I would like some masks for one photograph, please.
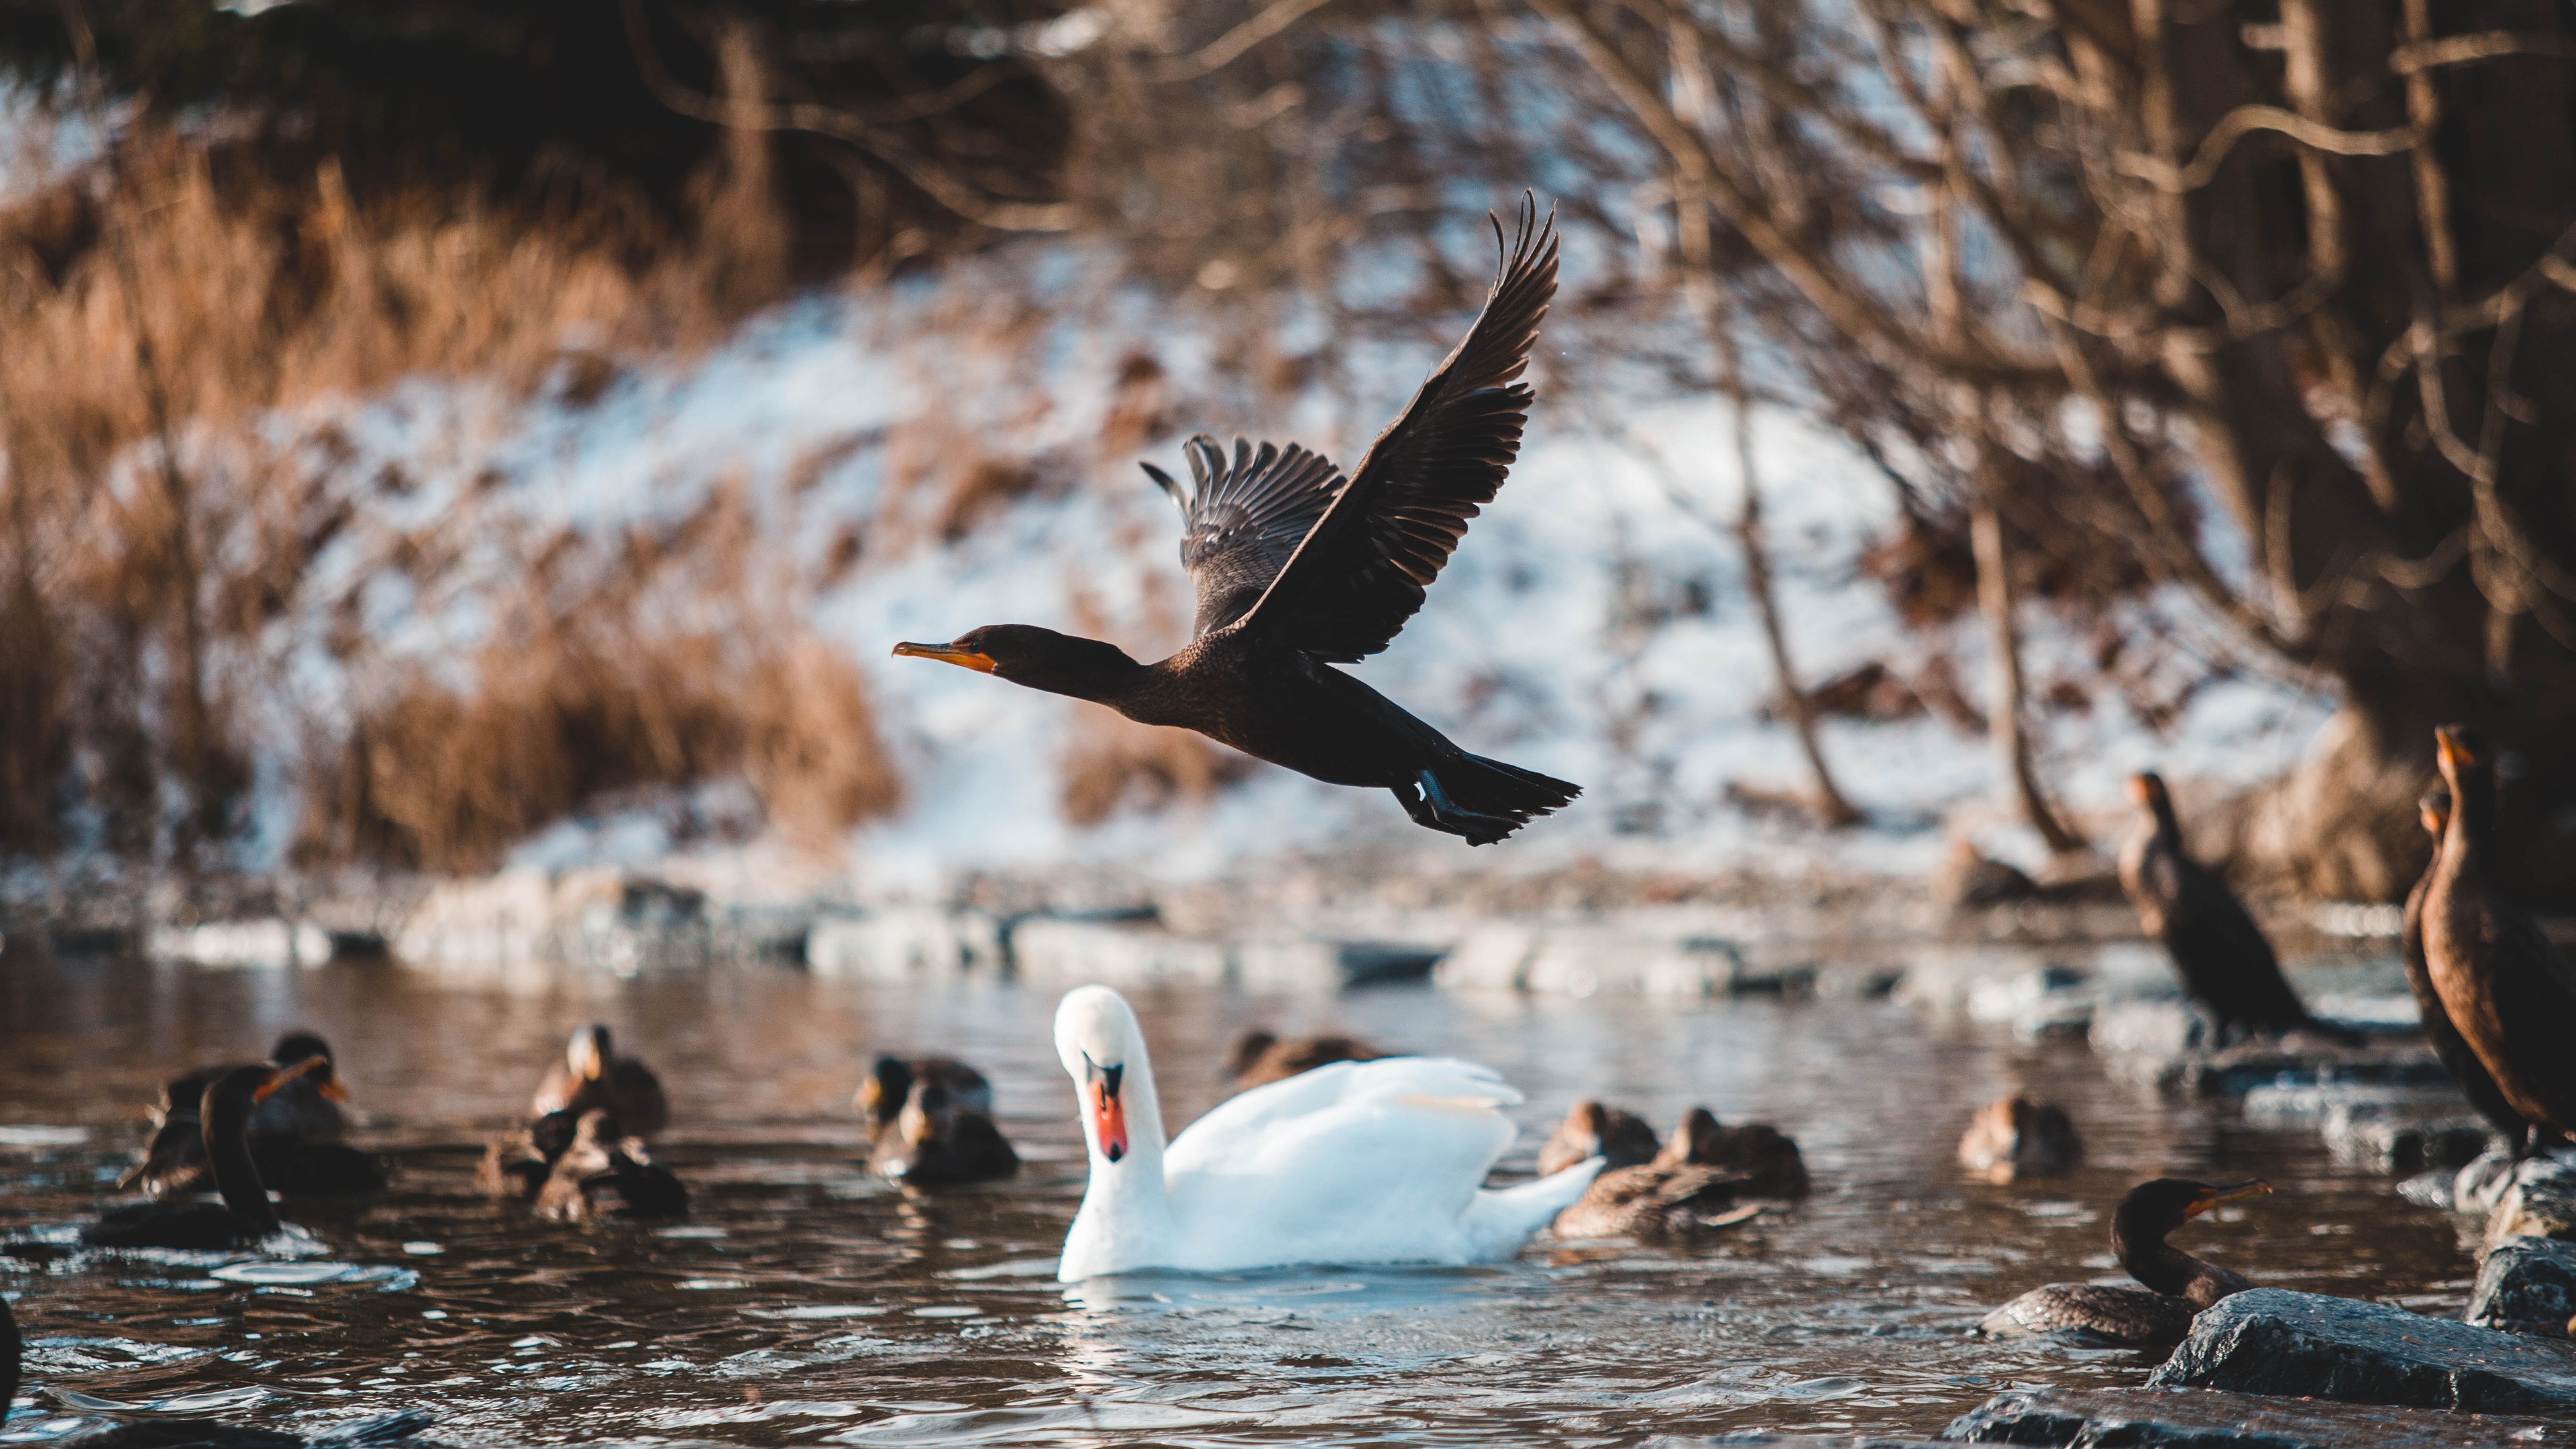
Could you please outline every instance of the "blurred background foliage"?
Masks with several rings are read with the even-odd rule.
[[[2423,858],[2411,813],[2439,719],[2474,718],[2506,738],[2522,768],[2512,820],[2537,891],[2566,891],[2576,835],[2576,356],[2576,12],[2563,0],[2248,0],[2189,6],[2092,0],[1108,0],[694,5],[0,0],[0,61],[48,123],[0,217],[0,390],[15,545],[0,710],[0,840],[42,853],[83,810],[121,850],[169,858],[237,830],[248,755],[207,650],[289,607],[299,565],[339,526],[308,477],[260,464],[222,487],[191,457],[190,426],[440,369],[567,387],[638,349],[692,347],[804,285],[874,286],[1022,236],[1070,237],[1242,339],[1229,365],[1270,396],[1347,384],[1351,336],[1436,337],[1480,292],[1483,213],[1526,185],[1560,207],[1579,256],[1558,326],[1601,388],[1628,376],[1788,402],[1835,424],[1884,470],[1904,522],[1867,563],[1912,620],[1982,614],[2000,660],[2013,659],[2016,599],[2039,597],[2082,622],[2148,590],[2187,596],[2242,658],[2337,687],[2346,705],[2307,768],[2246,807],[2247,866],[2321,895],[2394,899]],[[417,738],[426,680],[404,679],[331,745],[343,814],[302,836],[316,859],[486,864],[511,832],[591,788],[739,766],[742,750],[836,761],[822,830],[894,804],[883,762],[798,741],[829,722],[648,727],[659,690],[620,678],[569,704],[526,674],[495,740],[535,729],[598,778],[557,769],[526,810],[469,807],[466,784],[427,787],[369,739]],[[2057,849],[2085,845],[2032,766],[2018,675],[2001,672],[1975,722],[1994,733],[2013,806]],[[594,675],[675,655],[597,643],[630,587],[552,593],[527,626]],[[93,489],[145,442],[158,461],[102,515]],[[1847,816],[1811,742],[1818,818]],[[1775,663],[1802,729],[1809,697],[1784,652]],[[598,554],[565,577],[619,579],[616,548]],[[1171,779],[1214,779],[1196,758],[1153,766]],[[778,696],[746,657],[740,699]],[[865,700],[852,682],[840,718],[864,735]],[[2102,668],[2145,643],[2105,635]],[[1732,524],[1758,556],[1758,508]]]

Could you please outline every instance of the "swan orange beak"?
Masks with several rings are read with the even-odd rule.
[[[2195,1218],[2221,1203],[2267,1194],[2274,1191],[2268,1182],[2257,1179],[2226,1187],[2212,1189],[2204,1195],[2193,1200],[2185,1209],[2186,1218]]]
[[[905,642],[896,645],[892,651],[895,656],[929,658],[988,674],[995,672],[996,662],[989,655],[974,651],[956,649],[951,646]]]
[[[1102,1067],[1085,1056],[1086,1076],[1084,1090],[1097,1144],[1112,1165],[1122,1160],[1130,1148],[1120,1093],[1124,1071],[1123,1064]]]
[[[327,1057],[316,1056],[308,1058],[292,1067],[281,1070],[254,1091],[251,1097],[254,1103],[263,1102],[289,1082],[315,1071],[327,1068],[329,1061]]]

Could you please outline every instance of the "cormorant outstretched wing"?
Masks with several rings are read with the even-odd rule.
[[[1467,335],[1372,446],[1353,477],[1242,621],[1243,627],[1327,661],[1354,662],[1386,647],[1418,607],[1481,505],[1493,499],[1516,456],[1533,391],[1519,380],[1556,286],[1559,250],[1552,211],[1543,222],[1526,193],[1517,232],[1483,310]]]
[[[1185,522],[1180,556],[1195,585],[1194,639],[1233,622],[1253,606],[1329,506],[1345,480],[1332,461],[1297,445],[1252,444],[1238,437],[1231,465],[1213,437],[1200,433],[1184,445],[1195,485],[1186,495],[1174,479],[1150,463],[1140,465],[1180,508]]]

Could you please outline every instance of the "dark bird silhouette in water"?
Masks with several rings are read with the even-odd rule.
[[[1811,1187],[1801,1152],[1794,1141],[1767,1123],[1723,1126],[1706,1107],[1692,1107],[1653,1161],[1665,1166],[1691,1165],[1721,1169],[1742,1179],[1745,1195],[1778,1198],[1802,1196]]]
[[[2256,1031],[2274,1033],[2315,1025],[2282,973],[2270,943],[2239,900],[2215,873],[2187,853],[2166,787],[2157,774],[2141,773],[2130,778],[2131,797],[2146,812],[2140,829],[2125,846],[2120,862],[2120,877],[2146,931],[2166,947],[2189,995],[2216,1015],[2222,1032]]]
[[[2114,1214],[2110,1240],[2121,1266],[2144,1287],[2067,1283],[2051,1284],[2028,1291],[1988,1314],[1977,1330],[1986,1337],[2014,1337],[2066,1332],[2113,1345],[2151,1347],[2179,1343],[2197,1312],[2253,1285],[2241,1275],[2173,1247],[2165,1240],[2170,1231],[2222,1203],[2272,1191],[2260,1179],[2225,1187],[2165,1177],[2138,1185],[2125,1195]]]
[[[1229,1047],[1222,1065],[1238,1091],[1294,1076],[1338,1061],[1368,1061],[1382,1059],[1387,1054],[1356,1038],[1338,1033],[1282,1038],[1267,1029],[1257,1028],[1245,1031]]]
[[[585,1221],[603,1218],[664,1218],[685,1215],[689,1199],[685,1187],[670,1170],[653,1162],[640,1138],[624,1135],[607,1108],[592,1107],[580,1113],[572,1140],[553,1161],[549,1175],[535,1196],[534,1209],[539,1216],[562,1221]]]
[[[881,1176],[912,1186],[957,1185],[1006,1178],[1018,1172],[1019,1158],[994,1120],[990,1082],[976,1069],[954,1058],[932,1057],[910,1060],[882,1055],[856,1093],[855,1104],[864,1118],[870,1140],[869,1166]]]
[[[549,1068],[530,1104],[532,1118],[558,1111],[570,1111],[576,1118],[595,1107],[609,1111],[626,1133],[649,1137],[664,1131],[670,1118],[667,1099],[657,1075],[638,1058],[616,1055],[608,1027],[595,1023],[572,1034],[563,1059]]]
[[[489,1196],[533,1203],[552,1176],[555,1165],[573,1144],[578,1134],[578,1117],[570,1111],[557,1110],[492,1138],[477,1169],[477,1187]]]
[[[1369,450],[1346,484],[1332,462],[1301,447],[1238,441],[1231,461],[1204,435],[1188,444],[1191,489],[1146,465],[1185,516],[1181,554],[1197,596],[1193,641],[1166,660],[1144,665],[1113,645],[1022,624],[979,627],[946,644],[899,643],[896,655],[942,660],[1039,690],[1099,702],[1140,723],[1190,728],[1250,755],[1332,784],[1390,789],[1416,824],[1485,845],[1574,800],[1580,787],[1466,751],[1334,664],[1355,663],[1386,648],[1418,608],[1480,507],[1493,499],[1517,454],[1533,391],[1520,379],[1557,282],[1558,242],[1552,225],[1525,199],[1518,234],[1472,329]]]
[[[2505,1103],[2531,1127],[2517,1153],[2530,1152],[2541,1132],[2576,1133],[2576,1008],[2576,970],[2548,939],[2530,912],[2506,896],[2497,880],[2504,866],[2496,819],[2498,803],[2492,747],[2479,733],[2456,724],[2437,731],[2438,758],[2453,804],[2420,909],[2422,948],[2430,980],[2450,1021],[2491,1077]]]
[[[361,1193],[383,1189],[388,1179],[378,1158],[340,1142],[346,1093],[327,1043],[315,1033],[294,1030],[281,1037],[271,1055],[272,1065],[287,1068],[318,1057],[322,1065],[290,1081],[256,1107],[249,1120],[250,1148],[266,1187],[288,1195]],[[189,1196],[213,1186],[199,1112],[205,1089],[230,1066],[202,1067],[166,1084],[153,1111],[157,1128],[141,1160],[120,1179],[119,1186],[138,1186],[158,1197]]]
[[[2433,981],[2423,946],[2423,907],[2437,871],[2439,845],[2447,829],[2452,799],[2446,788],[2437,786],[2420,798],[2419,813],[2423,826],[2436,842],[2436,857],[2410,892],[2405,904],[2401,934],[2401,959],[2426,1038],[2474,1108],[2496,1128],[2518,1157],[2532,1138],[2530,1123],[2510,1104],[2475,1051],[2454,1024]]]
[[[434,1423],[434,1417],[425,1410],[414,1409],[356,1421],[326,1431],[310,1440],[286,1432],[221,1424],[194,1418],[166,1418],[147,1422],[95,1426],[41,1442],[66,1449],[304,1449],[308,1442],[318,1449],[348,1449],[403,1440]],[[22,1381],[22,1339],[9,1301],[0,1297],[0,1420]]]
[[[228,1068],[205,1088],[199,1107],[203,1145],[218,1203],[208,1203],[192,1198],[162,1198],[112,1209],[81,1230],[80,1241],[94,1246],[217,1249],[258,1241],[279,1231],[280,1222],[249,1146],[249,1124],[256,1107],[292,1081],[322,1067],[323,1059],[316,1057],[286,1069],[257,1065]]]
[[[1999,1185],[2068,1171],[2082,1159],[2081,1141],[2065,1111],[2013,1092],[1978,1110],[1957,1151],[1961,1165],[1973,1176]]]

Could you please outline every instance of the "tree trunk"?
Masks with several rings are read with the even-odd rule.
[[[2038,782],[2025,729],[2025,686],[2020,659],[2013,584],[2002,521],[1994,505],[1981,503],[1972,513],[1972,530],[1981,609],[1988,627],[1994,695],[1988,708],[1989,729],[1998,761],[2019,813],[2038,832],[2053,853],[2063,855],[2087,849],[2087,841],[2064,822],[2045,797]]]

